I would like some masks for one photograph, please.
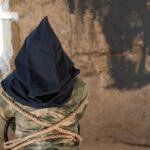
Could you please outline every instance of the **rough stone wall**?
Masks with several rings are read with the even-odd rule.
[[[81,123],[82,130],[82,134],[86,140],[97,140],[95,141],[112,139],[127,143],[146,145],[150,145],[150,99],[149,101],[150,91],[150,48],[149,50],[150,43],[150,9],[149,11],[150,3],[148,0],[69,0],[32,0],[11,0],[11,10],[19,12],[20,18],[18,22],[12,24],[14,53],[14,58],[20,47],[25,37],[39,22],[43,17],[47,15],[54,30],[58,36],[65,50],[72,58],[76,62],[77,66],[81,69],[81,73],[87,83],[90,93],[90,104],[86,115]],[[13,63],[11,63],[12,68],[14,68]]]

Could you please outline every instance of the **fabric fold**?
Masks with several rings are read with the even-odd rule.
[[[71,94],[73,89],[74,81],[75,77],[79,74],[80,70],[75,68],[74,64],[65,52],[62,47],[59,40],[53,30],[48,21],[46,16],[40,23],[26,38],[24,43],[15,59],[15,63],[16,69],[11,73],[4,79],[2,80],[1,84],[6,93],[16,100],[18,102],[25,105],[36,108],[44,108],[54,106],[58,106],[62,104],[67,101]]]

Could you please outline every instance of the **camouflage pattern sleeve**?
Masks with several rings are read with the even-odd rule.
[[[0,98],[0,115],[4,120],[8,120],[10,117],[14,117],[15,116],[15,112],[16,112],[10,105],[6,103],[4,99],[1,97]],[[2,90],[2,87],[0,86],[1,89],[0,90]]]

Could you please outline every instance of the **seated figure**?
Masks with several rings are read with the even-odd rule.
[[[79,122],[85,111],[88,101],[88,96],[85,84],[79,75],[80,71],[75,68],[74,64],[64,51],[57,37],[49,23],[46,16],[35,29],[28,35],[15,60],[15,69],[6,77],[1,81],[0,92],[0,116],[7,121],[10,117],[14,117],[14,130],[16,139],[4,142],[4,148],[14,150],[79,150],[82,138],[79,134]]]

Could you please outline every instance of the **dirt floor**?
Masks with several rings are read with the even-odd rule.
[[[90,142],[86,143],[83,143],[82,148],[81,146],[81,150],[149,150],[150,148],[146,147],[131,146],[119,143],[104,142],[99,142],[101,143],[97,142]]]

